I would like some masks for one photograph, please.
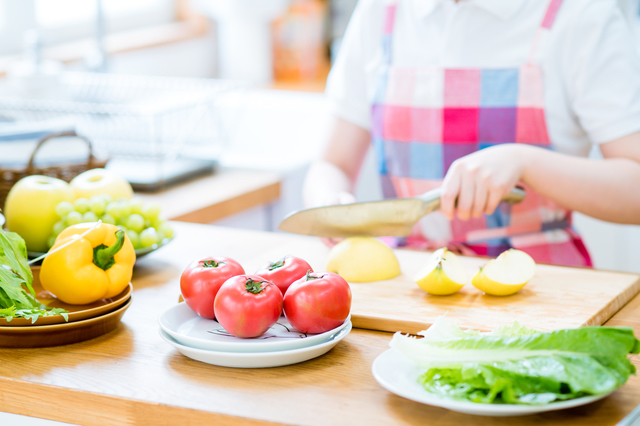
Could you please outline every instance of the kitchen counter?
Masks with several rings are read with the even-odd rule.
[[[551,424],[614,425],[640,402],[640,378],[632,376],[626,384],[609,397],[587,406],[533,416],[508,418],[474,417],[416,403],[396,396],[379,386],[371,374],[371,364],[376,357],[388,348],[391,333],[355,329],[327,355],[297,365],[265,369],[237,369],[218,367],[194,361],[182,355],[160,338],[157,323],[158,315],[178,302],[179,277],[184,267],[194,259],[215,253],[238,259],[249,273],[266,261],[258,257],[265,250],[310,237],[249,231],[175,222],[176,238],[171,244],[140,260],[134,272],[133,303],[117,330],[93,340],[67,346],[37,349],[0,349],[0,411],[72,423],[92,425],[165,424],[216,424],[387,425],[410,424],[455,425],[477,424],[501,426]],[[640,336],[640,297],[635,297],[606,324],[633,327]],[[638,357],[634,355],[633,362],[638,366]]]
[[[267,204],[276,201],[280,195],[280,183],[281,177],[276,173],[268,171],[225,168],[221,168],[214,174],[196,178],[154,193],[136,193],[136,197],[141,199],[146,203],[159,205],[163,214],[167,219],[195,223],[207,224],[258,206]]]

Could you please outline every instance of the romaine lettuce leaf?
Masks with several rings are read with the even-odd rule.
[[[636,369],[627,358],[628,353],[638,353],[640,345],[631,328],[597,327],[586,327],[548,332],[539,332],[515,323],[510,326],[501,327],[489,333],[480,333],[462,329],[441,317],[427,331],[420,333],[425,337],[420,339],[396,333],[389,345],[414,361],[427,371],[417,379],[428,391],[443,397],[486,403],[494,402],[505,403],[538,404],[588,395],[595,395],[610,392],[623,384]]]
[[[49,309],[35,298],[35,293],[32,286],[33,276],[27,258],[26,243],[17,233],[5,232],[0,229],[0,316],[10,322],[14,317],[30,319],[34,323],[40,316],[62,315],[68,321],[68,312],[61,308]]]

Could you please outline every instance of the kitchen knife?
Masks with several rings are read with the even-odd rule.
[[[441,189],[437,188],[414,198],[387,199],[388,200],[319,207],[292,212],[281,222],[278,229],[293,233],[323,237],[380,236],[405,236],[409,235],[414,224],[423,216],[440,208]],[[517,203],[523,200],[525,196],[525,192],[522,188],[516,187],[501,200],[511,203]]]

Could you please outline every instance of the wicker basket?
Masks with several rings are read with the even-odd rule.
[[[17,181],[27,176],[34,175],[43,175],[57,178],[69,182],[76,176],[81,173],[90,169],[97,168],[103,168],[106,164],[106,160],[99,160],[94,156],[92,144],[86,137],[79,135],[74,131],[68,131],[50,134],[46,136],[39,141],[30,157],[29,161],[25,169],[21,170],[0,168],[0,207],[4,209],[4,204],[7,196],[10,190]],[[34,165],[34,160],[38,151],[43,145],[49,141],[61,137],[76,137],[85,141],[89,149],[88,159],[86,163],[76,164],[60,165],[45,167],[38,167]]]

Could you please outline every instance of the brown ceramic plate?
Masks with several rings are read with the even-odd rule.
[[[42,286],[39,279],[40,266],[32,267],[32,272],[34,277],[33,286],[38,301],[50,308],[62,308],[68,311],[69,323],[99,316],[111,311],[123,305],[129,298],[132,291],[132,287],[131,283],[118,295],[112,298],[104,299],[98,301],[91,304],[83,305],[73,305],[67,304],[59,300],[52,294],[46,291]],[[30,319],[20,318],[14,318],[9,322],[4,318],[0,318],[0,327],[10,327],[41,326],[65,323],[66,321],[62,315],[53,315],[55,316],[40,317],[34,324]]]
[[[57,346],[81,342],[87,340],[100,336],[114,330],[118,325],[125,312],[130,306],[133,300],[130,297],[123,306],[109,313],[93,318],[68,323],[51,325],[26,327],[0,327],[0,347],[7,348],[31,348]]]

